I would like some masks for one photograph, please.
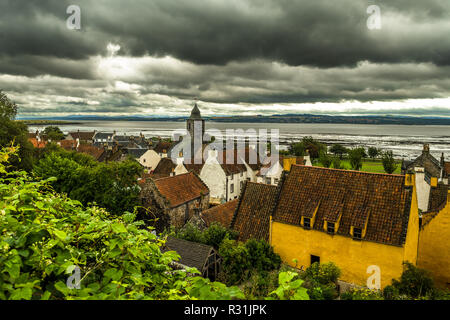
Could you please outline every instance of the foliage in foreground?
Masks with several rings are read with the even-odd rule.
[[[141,204],[139,198],[140,189],[137,185],[137,178],[142,174],[142,168],[140,164],[135,161],[128,160],[120,162],[100,163],[96,161],[90,156],[72,151],[70,152],[60,148],[55,149],[50,149],[39,161],[34,168],[35,175],[40,178],[47,179],[51,177],[57,177],[51,184],[56,192],[65,193],[72,199],[78,200],[83,204],[95,203],[111,212],[115,214],[121,214],[126,211],[133,211],[133,208]]]
[[[143,228],[143,223],[135,220],[135,214],[127,212],[119,217],[109,214],[106,210],[93,206],[84,207],[80,202],[55,193],[49,185],[53,178],[37,182],[32,180],[25,172],[7,172],[5,164],[18,149],[13,147],[0,151],[0,299],[42,299],[222,299],[241,299],[246,298],[238,287],[232,287],[197,276],[191,277],[188,273],[198,274],[197,269],[173,270],[170,264],[180,256],[174,251],[161,252],[164,242],[151,233],[151,228]],[[279,284],[286,288],[295,288],[297,284],[289,279]],[[298,298],[298,295],[285,294],[283,298]],[[79,269],[79,279],[74,277]]]
[[[185,271],[172,270],[170,263],[179,256],[174,252],[161,252],[162,241],[134,220],[135,214],[127,213],[119,218],[112,216],[103,209],[96,207],[83,207],[81,203],[50,191],[48,185],[51,179],[38,182],[30,181],[24,172],[16,172],[0,178],[0,271],[0,299],[207,299],[220,299],[243,298],[243,294],[235,287],[230,288],[220,283],[212,283],[202,277],[187,277]],[[65,283],[76,265],[80,268],[80,289],[70,289]],[[8,152],[2,152],[0,156],[1,162],[7,161],[13,148]],[[6,173],[5,166],[0,163],[0,172]]]

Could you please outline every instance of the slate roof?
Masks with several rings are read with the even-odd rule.
[[[187,202],[189,202],[202,196],[203,195],[209,194],[209,189],[197,175],[191,172],[191,173],[182,174],[170,177],[161,178],[154,181],[157,188],[161,195],[166,198],[169,202],[171,208],[179,206]]]
[[[114,135],[114,133],[110,132],[112,133],[103,132],[99,132],[95,134],[94,139],[97,140],[104,140],[102,139],[112,140]]]
[[[269,241],[270,217],[276,201],[277,193],[277,186],[251,182],[246,182],[241,195],[231,224],[231,228],[239,232],[238,240],[242,241],[246,241],[253,238]]]
[[[218,223],[224,227],[229,228],[236,209],[238,204],[238,199],[234,199],[234,200],[215,206],[205,211],[201,212],[201,217],[208,227],[209,226],[214,223]]]
[[[273,216],[273,221],[300,226],[301,215],[312,216],[313,211],[318,207],[314,225],[310,228],[323,231],[324,219],[334,222],[341,216],[339,227],[337,234],[350,237],[350,226],[362,227],[368,217],[367,231],[364,240],[399,246],[403,244],[406,236],[412,193],[412,188],[405,187],[403,175],[395,175],[371,173],[356,171],[332,169],[297,165],[293,165],[291,171],[280,184],[280,194]]]
[[[69,132],[69,133],[75,141],[77,138],[81,141],[86,141],[93,140],[94,134],[95,136],[95,131],[91,132],[85,132],[80,131],[76,132]]]
[[[128,148],[127,147],[126,152],[135,158],[139,158],[143,155],[148,151],[147,149],[135,148]]]
[[[203,268],[207,262],[210,255],[215,249],[211,246],[172,237],[168,237],[166,242],[162,250],[163,252],[168,251],[176,251],[180,255],[180,259],[178,262],[185,266],[197,268],[201,273],[203,270]]]

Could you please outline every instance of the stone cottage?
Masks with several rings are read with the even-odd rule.
[[[176,228],[181,228],[195,215],[208,208],[210,191],[206,185],[194,172],[157,179],[142,179],[139,183],[141,187],[141,197],[143,205],[147,210],[148,215],[158,219],[154,224],[157,232],[161,232],[166,228],[172,226]]]

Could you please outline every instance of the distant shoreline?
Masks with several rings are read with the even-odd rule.
[[[450,118],[427,117],[373,116],[337,116],[301,114],[287,114],[285,115],[259,116],[222,116],[202,117],[207,121],[227,123],[304,123],[331,124],[362,124],[385,125],[450,125]],[[153,117],[131,116],[106,117],[98,116],[72,116],[67,118],[31,119],[17,120],[22,121],[28,125],[72,125],[81,124],[86,121],[146,121],[153,122],[157,121],[162,122],[168,121],[175,122],[182,122],[186,121],[187,117]]]

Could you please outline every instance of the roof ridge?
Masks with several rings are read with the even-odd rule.
[[[292,164],[292,166],[297,167],[305,167],[317,169],[322,170],[336,171],[345,172],[352,172],[364,174],[373,175],[389,176],[398,177],[404,177],[404,175],[400,174],[392,174],[384,173],[370,172],[354,170],[343,169],[329,168],[314,166],[309,166],[297,164]]]

